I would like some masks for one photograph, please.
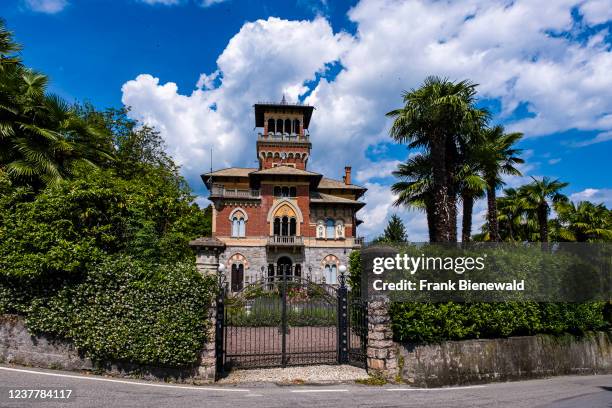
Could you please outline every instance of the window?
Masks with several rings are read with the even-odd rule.
[[[331,284],[336,284],[337,282],[337,266],[334,264],[326,264],[325,267],[325,277],[326,283]]]
[[[301,277],[301,264],[296,264],[295,267],[295,276],[297,277]]]
[[[275,186],[273,190],[273,195],[276,197],[281,197],[286,198],[290,197],[293,198],[297,196],[297,191],[296,187],[280,186]],[[288,164],[288,166],[295,167],[295,165],[293,164]],[[276,167],[277,164],[272,165]]]
[[[269,119],[268,122],[268,133],[274,133],[275,131],[275,120],[273,119]]]
[[[275,217],[273,227],[273,235],[290,236],[295,236],[297,232],[297,223],[296,218],[292,217],[283,216],[282,218],[278,217]]]
[[[284,133],[291,133],[291,121],[290,119],[286,119],[284,123]]]
[[[231,237],[245,237],[246,233],[245,216],[241,211],[238,211],[232,216],[231,221],[232,224],[231,229]]]
[[[327,239],[331,239],[335,238],[335,225],[334,220],[330,218],[326,220],[326,237]]]
[[[295,119],[294,122],[294,133],[299,134],[300,134],[300,124],[299,120]]]
[[[283,121],[282,119],[278,119],[276,123],[276,132],[282,133],[283,129]]]

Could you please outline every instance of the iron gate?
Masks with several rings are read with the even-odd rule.
[[[365,367],[366,356],[367,328],[366,304],[353,296],[346,286],[345,275],[340,275],[340,285],[331,285],[311,280],[310,276],[303,278],[293,272],[300,272],[288,265],[276,276],[262,276],[235,293],[229,293],[224,278],[220,276],[220,289],[217,301],[216,349],[217,361],[217,371],[222,372],[234,368],[284,367],[294,365],[347,363]]]

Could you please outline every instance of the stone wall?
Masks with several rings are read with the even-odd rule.
[[[398,373],[397,350],[396,344],[393,341],[393,334],[391,326],[391,319],[388,312],[389,300],[381,297],[368,302],[368,330],[367,347],[366,351],[367,355],[367,370],[369,374],[378,377],[382,377],[390,380],[394,380]]]
[[[612,332],[594,332],[578,338],[570,335],[559,336],[543,335],[492,339],[457,341],[447,341],[440,344],[415,346],[409,344],[397,345],[401,370],[400,374],[403,381],[413,385],[429,387],[514,380],[560,375],[589,374],[601,374],[612,373]]]
[[[108,362],[97,366],[89,359],[80,354],[70,342],[63,340],[49,338],[45,336],[34,336],[29,333],[22,317],[11,315],[0,315],[0,363],[13,364],[33,367],[68,370],[73,371],[101,371],[109,375],[123,377],[134,377],[157,380],[164,380],[171,379],[178,382],[201,383],[209,383],[214,381],[215,373],[214,325],[211,326],[211,342],[205,345],[201,355],[199,364],[194,367],[182,369],[163,367],[146,366],[128,363]],[[211,317],[214,323],[214,309],[211,309]]]

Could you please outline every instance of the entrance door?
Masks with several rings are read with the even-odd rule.
[[[243,264],[232,264],[231,275],[231,288],[232,292],[237,292],[243,289],[244,272],[244,268]]]
[[[289,276],[292,275],[292,262],[290,258],[288,257],[282,257],[278,259],[277,264],[277,275],[281,276],[285,275]]]

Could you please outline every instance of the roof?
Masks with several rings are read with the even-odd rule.
[[[207,176],[212,176],[233,177],[248,177],[251,172],[258,170],[257,168],[245,168],[231,167],[203,174],[202,173],[202,177]]]
[[[275,109],[294,110],[301,111],[304,117],[303,125],[304,129],[308,129],[310,121],[314,107],[309,105],[299,104],[283,103],[261,102],[254,105],[255,117],[255,127],[264,127],[264,111],[271,109]]]
[[[196,239],[189,242],[190,247],[225,247],[224,243],[218,239],[213,237],[200,237]]]
[[[311,176],[322,177],[322,175],[318,173],[312,172],[305,170],[298,169],[294,167],[288,166],[281,166],[273,167],[268,169],[260,170],[252,172],[253,175],[284,175],[307,176]]]
[[[361,207],[366,204],[362,202],[332,195],[319,192],[311,192],[310,197],[310,203],[325,203],[344,204],[357,205]]]
[[[367,189],[359,185],[351,184],[346,185],[343,181],[323,177],[319,185],[319,188],[328,189],[352,189],[365,190]]]

